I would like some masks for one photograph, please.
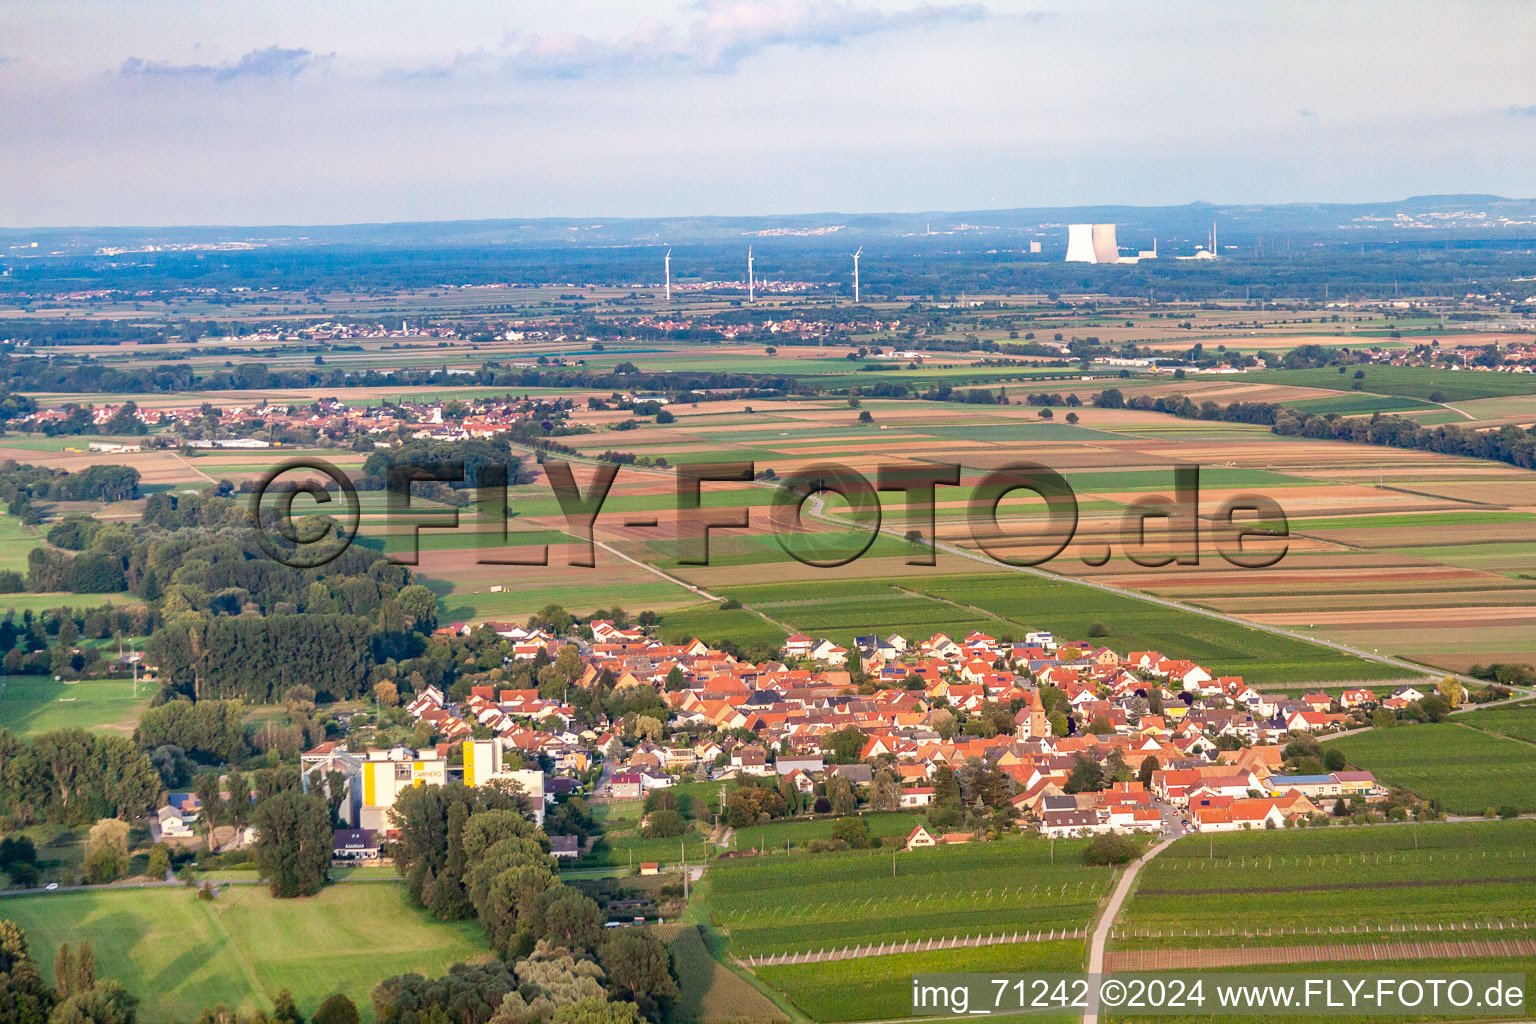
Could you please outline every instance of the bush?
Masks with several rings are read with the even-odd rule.
[[[1499,818],[1508,820],[1518,818],[1520,814],[1519,808],[1513,805],[1504,805],[1499,808],[1498,812]]]
[[[739,609],[741,605],[739,600],[734,598],[728,598],[721,602],[719,607],[721,611]]]
[[[1127,836],[1111,833],[1105,833],[1094,837],[1083,851],[1083,860],[1088,865],[1111,865],[1131,863],[1141,855],[1141,848],[1137,843]]]
[[[1109,630],[1107,626],[1101,621],[1095,621],[1087,628],[1087,635],[1094,638],[1109,636]]]
[[[652,812],[646,816],[643,829],[645,836],[653,838],[668,838],[683,835],[689,828],[682,815],[677,810],[661,809]]]

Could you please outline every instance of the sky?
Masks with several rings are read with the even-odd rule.
[[[1466,4],[1414,2],[1037,2],[1033,0],[694,0],[682,4],[628,0],[0,0],[0,226],[308,224],[558,216],[664,216],[946,210],[1089,204],[1358,202],[1454,191],[1536,196],[1536,0]]]

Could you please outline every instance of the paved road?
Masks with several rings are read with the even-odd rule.
[[[1450,712],[1448,717],[1466,714],[1471,712],[1529,700],[1533,694],[1522,690],[1516,690],[1511,697],[1502,700],[1478,704],[1465,704],[1461,707]],[[1332,733],[1318,737],[1319,742],[1327,742],[1341,738],[1354,736],[1374,730],[1374,726],[1367,726],[1341,732]]]
[[[1088,966],[1088,974],[1103,974],[1105,951],[1108,938],[1124,901],[1129,894],[1142,867],[1174,842],[1174,838],[1166,838],[1151,848],[1139,859],[1131,864],[1122,876],[1095,928],[1090,943]],[[1082,1018],[1084,1024],[1097,1024],[1099,1014],[1098,1009],[1097,993],[1093,993]]]

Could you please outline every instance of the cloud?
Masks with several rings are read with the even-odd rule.
[[[221,82],[244,78],[291,78],[325,60],[305,48],[287,48],[274,45],[250,51],[232,63],[227,61],[217,65],[191,64],[173,64],[167,61],[149,61],[136,57],[126,58],[119,70],[119,75],[130,76],[206,79]]]
[[[698,73],[733,72],[742,61],[775,47],[826,47],[843,45],[861,37],[951,23],[975,22],[989,16],[988,8],[976,3],[929,4],[890,13],[855,5],[849,0],[699,0],[684,9],[692,13],[685,24],[675,25],[650,17],[619,38],[601,40],[582,34],[509,34],[507,64],[513,72],[533,76],[574,78],[602,72],[652,72],[676,70]]]
[[[1536,116],[1536,105],[1524,106],[1511,105],[1508,109],[1508,114],[1515,116]]]

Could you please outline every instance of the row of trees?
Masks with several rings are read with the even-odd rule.
[[[1186,396],[1151,397],[1143,394],[1128,399],[1117,389],[1106,389],[1092,399],[1093,405],[1105,408],[1135,408],[1165,413],[1187,419],[1266,424],[1277,434],[1420,450],[1504,462],[1524,468],[1536,468],[1536,428],[1523,430],[1512,424],[1496,430],[1479,431],[1451,424],[1425,426],[1405,417],[1375,414],[1369,418],[1310,413],[1284,405],[1260,402],[1236,402],[1223,406],[1209,400],[1198,404]]]
[[[46,822],[80,825],[108,816],[130,821],[149,813],[155,807],[162,789],[161,777],[148,756],[132,740],[122,736],[92,733],[76,728],[44,733],[27,742],[0,728],[0,812],[19,824]]]

